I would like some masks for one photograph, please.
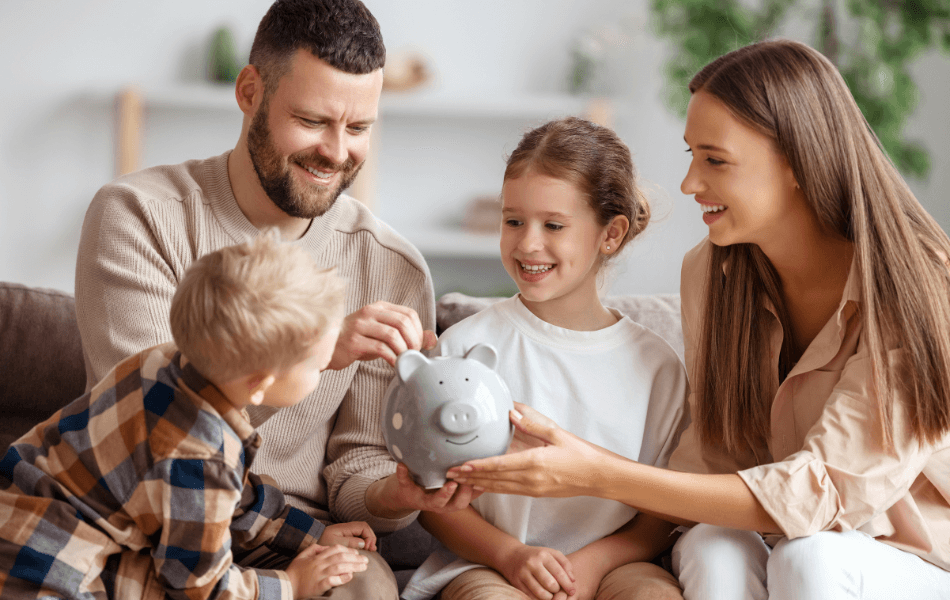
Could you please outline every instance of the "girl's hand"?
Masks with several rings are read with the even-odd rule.
[[[564,595],[570,595],[575,590],[573,568],[570,561],[560,552],[551,548],[529,546],[522,544],[502,562],[502,575],[517,589],[537,600],[552,600],[559,591]]]
[[[471,461],[448,470],[448,477],[462,484],[473,486],[476,490],[541,497],[565,497],[585,495],[597,496],[596,487],[601,479],[598,469],[605,459],[616,457],[613,453],[583,440],[559,427],[550,419],[517,401],[510,419],[517,429],[512,446],[523,450],[499,456]]]
[[[568,558],[575,567],[575,571],[578,575],[575,579],[575,593],[566,595],[565,600],[593,600],[603,579],[607,574],[600,566],[593,553],[587,550],[591,547],[586,547],[571,554]]]
[[[359,521],[355,522],[341,523],[327,526],[317,543],[323,546],[340,545],[354,549],[358,548],[370,551],[376,551],[376,535],[367,523]]]
[[[340,545],[329,547],[313,544],[302,552],[291,562],[286,571],[293,587],[294,599],[301,599],[320,596],[332,588],[346,583],[353,579],[353,574],[367,569],[368,559],[357,551]]]

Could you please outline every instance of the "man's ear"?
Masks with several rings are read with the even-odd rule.
[[[275,376],[270,373],[260,373],[253,376],[249,379],[247,383],[250,394],[250,400],[251,404],[258,406],[263,402],[267,389],[273,385],[275,381]]]
[[[235,96],[239,107],[245,115],[251,116],[255,113],[263,100],[264,86],[263,80],[257,68],[253,65],[247,65],[242,69],[237,78],[235,84]]]

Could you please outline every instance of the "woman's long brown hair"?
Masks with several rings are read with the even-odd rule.
[[[817,51],[799,42],[775,40],[752,44],[723,56],[703,68],[690,82],[690,92],[705,91],[720,100],[739,119],[774,140],[823,227],[853,242],[861,292],[862,335],[869,349],[885,446],[893,442],[893,407],[898,388],[907,397],[909,422],[918,443],[934,442],[950,429],[950,280],[947,263],[950,239],[923,208],[885,154],[835,67]],[[768,446],[771,402],[763,357],[769,355],[762,310],[764,298],[771,301],[786,332],[790,330],[779,279],[767,256],[755,245],[739,244],[714,248],[707,278],[707,301],[697,358],[700,430],[704,444],[736,455],[748,452],[758,454]],[[901,346],[906,356],[900,382],[889,365],[888,350]],[[787,374],[791,367],[789,340],[780,354],[780,373]]]

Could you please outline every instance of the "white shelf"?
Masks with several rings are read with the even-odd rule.
[[[500,254],[499,247],[500,236],[496,234],[473,233],[460,228],[442,227],[421,227],[412,229],[401,229],[400,232],[419,249],[425,257],[499,259]]]
[[[584,115],[592,99],[564,94],[527,94],[486,97],[475,93],[451,95],[428,91],[414,92],[383,92],[379,108],[381,117],[433,117],[471,119],[493,118],[516,119],[540,119],[566,115]],[[139,88],[145,107],[181,109],[199,109],[233,111],[239,110],[235,99],[233,85],[227,84],[194,83]]]

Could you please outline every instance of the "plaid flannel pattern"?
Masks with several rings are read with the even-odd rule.
[[[263,546],[291,557],[317,540],[325,526],[285,503],[282,493],[269,481],[248,471],[261,440],[246,417],[184,361],[171,343],[146,350],[122,362],[90,392],[76,400],[13,444],[0,462],[0,598],[158,598],[193,599],[292,598],[292,588],[284,572],[244,569],[232,563],[232,552]]]

